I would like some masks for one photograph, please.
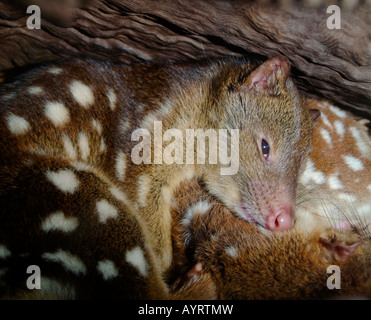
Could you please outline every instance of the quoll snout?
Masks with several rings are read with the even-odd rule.
[[[292,228],[294,224],[294,211],[292,207],[288,205],[276,205],[278,206],[272,208],[272,213],[266,217],[266,228],[272,231],[282,231],[287,230]]]
[[[241,206],[242,212],[240,215],[243,219],[261,226],[271,231],[282,231],[291,229],[294,225],[295,217],[295,212],[294,208],[295,202],[292,195],[282,186],[276,187],[278,188],[267,187],[263,184],[259,182],[253,182],[251,186],[254,201],[252,203],[248,208],[245,204]],[[256,216],[262,219],[255,218]]]

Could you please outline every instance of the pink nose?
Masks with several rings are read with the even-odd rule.
[[[272,231],[280,231],[287,230],[292,228],[294,224],[294,216],[292,207],[288,206],[286,207],[280,207],[275,210],[273,210],[273,213],[266,217],[266,228]]]

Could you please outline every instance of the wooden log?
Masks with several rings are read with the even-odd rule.
[[[327,29],[326,22],[330,15],[326,13],[326,7],[316,8],[306,8],[302,6],[277,7],[260,5],[250,1],[226,0],[213,1],[209,0],[97,0],[84,3],[81,8],[50,9],[50,1],[41,0],[27,1],[4,0],[0,4],[0,72],[58,59],[79,56],[104,59],[126,63],[153,60],[184,60],[231,55],[243,55],[250,54],[261,57],[270,57],[280,54],[285,55],[292,63],[294,80],[302,91],[312,97],[325,98],[344,108],[364,117],[371,118],[371,9],[366,5],[352,11],[341,10],[341,29]],[[28,29],[26,8],[30,3],[40,5],[42,17],[41,29]]]

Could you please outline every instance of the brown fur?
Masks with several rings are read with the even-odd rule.
[[[116,282],[112,295],[125,285],[121,296],[128,298],[137,297],[157,298],[166,295],[166,289],[161,283],[161,276],[172,261],[170,204],[174,190],[182,180],[195,177],[205,182],[206,188],[232,210],[238,211],[242,200],[251,211],[256,222],[264,226],[265,215],[272,211],[270,203],[286,194],[284,201],[293,204],[300,165],[310,151],[312,122],[309,114],[292,82],[288,77],[289,68],[286,58],[277,58],[268,61],[260,66],[245,59],[229,59],[214,62],[206,61],[194,64],[143,64],[126,66],[87,60],[64,61],[35,69],[14,82],[1,87],[0,130],[0,145],[2,152],[0,160],[0,229],[0,241],[12,254],[2,262],[5,269],[11,263],[12,269],[4,277],[12,290],[24,286],[24,266],[31,260],[18,257],[25,252],[39,264],[42,271],[53,275],[53,263],[47,263],[40,255],[61,249],[79,257],[87,267],[86,275],[81,280],[93,279],[89,288],[97,288],[108,284],[96,276],[97,261],[104,258],[114,262],[123,280]],[[184,132],[186,128],[201,129],[236,128],[240,130],[240,168],[235,176],[220,176],[220,165],[135,165],[130,160],[130,152],[137,142],[131,140],[131,134],[135,128],[147,128],[153,136],[153,122],[161,119],[164,129],[176,128]],[[140,293],[130,288],[144,281],[136,270],[134,276],[130,276],[132,268],[118,259],[135,245],[140,246],[148,266],[149,288]],[[72,232],[49,231],[46,235],[39,228],[49,215],[62,210],[66,218],[73,217],[78,219],[79,227]],[[48,171],[58,172],[63,169],[69,169],[80,183],[77,193],[65,194],[44,177]],[[102,197],[118,211],[118,217],[108,219],[106,224],[96,222],[96,203]],[[259,149],[261,135],[270,142],[274,160],[269,167],[263,162]],[[112,198],[111,187],[119,189],[125,199],[120,202]],[[70,86],[77,81],[84,84],[73,88],[78,91],[76,99]],[[99,294],[89,290],[84,293],[77,293],[78,297]],[[116,160],[124,154],[125,166]],[[251,194],[254,188],[260,190],[257,197]],[[48,102],[59,104],[48,109]],[[116,99],[109,99],[113,90]],[[57,270],[63,270],[57,262]]]

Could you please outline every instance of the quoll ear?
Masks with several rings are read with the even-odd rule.
[[[364,242],[358,238],[352,236],[348,238],[345,232],[344,236],[334,235],[334,234],[328,237],[320,237],[320,244],[325,248],[326,252],[330,258],[329,262],[334,263],[343,263],[347,261],[347,260],[354,255],[357,248],[359,246]]]
[[[310,109],[309,112],[314,123],[317,122],[317,121],[319,118],[321,114],[320,110],[316,109]]]
[[[261,65],[249,75],[246,82],[242,85],[240,89],[244,91],[254,91],[268,94],[274,96],[278,94],[278,89],[285,85],[287,79],[290,73],[290,63],[285,57],[279,56],[270,59],[265,62]]]

